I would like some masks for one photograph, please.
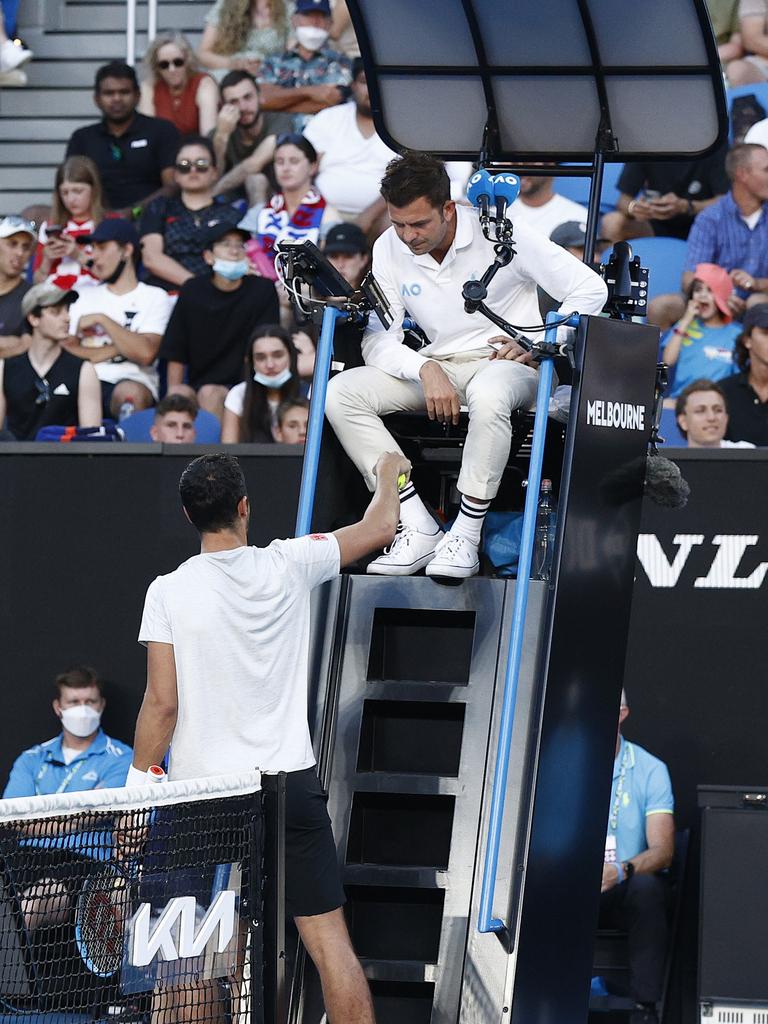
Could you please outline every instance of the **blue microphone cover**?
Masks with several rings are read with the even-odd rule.
[[[479,206],[482,197],[486,198],[487,202],[491,203],[493,196],[493,179],[489,172],[482,168],[471,176],[468,182],[466,192],[467,197],[474,206]]]
[[[518,197],[520,190],[520,180],[518,176],[508,172],[495,175],[492,180],[493,184],[493,192],[496,199],[503,197],[506,201],[507,205],[511,205]]]

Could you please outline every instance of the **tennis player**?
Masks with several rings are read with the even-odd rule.
[[[308,657],[311,589],[336,576],[340,568],[392,542],[399,517],[398,475],[410,472],[410,463],[400,454],[384,454],[376,465],[376,491],[362,521],[334,532],[276,541],[261,550],[246,543],[250,509],[243,473],[236,458],[218,453],[195,459],[183,472],[179,485],[184,514],[201,535],[201,552],[167,575],[156,578],[147,591],[139,639],[148,649],[147,687],[136,727],[133,764],[128,781],[144,782],[147,767],[161,762],[170,745],[169,779],[176,780],[252,770],[287,773],[286,906],[320,975],[328,1019],[333,1024],[374,1024],[373,1010],[367,982],[353,950],[341,909],[344,899],[325,797],[317,777],[307,718]]]

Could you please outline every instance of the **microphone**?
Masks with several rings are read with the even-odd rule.
[[[507,208],[518,198],[520,190],[520,179],[512,173],[502,173],[495,176],[492,180],[494,197],[496,209],[496,233],[498,238],[502,224],[506,233],[511,230],[511,225],[506,217]]]
[[[486,233],[490,220],[489,210],[494,196],[493,178],[486,169],[481,168],[470,177],[467,186],[466,195],[473,206],[479,208],[479,217],[481,228]]]

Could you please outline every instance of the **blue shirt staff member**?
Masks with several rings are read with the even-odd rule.
[[[638,745],[623,738],[621,728],[629,713],[626,695],[622,689],[611,798],[601,890],[600,926],[624,928],[628,933],[630,976],[630,994],[638,1005],[631,1024],[657,1024],[656,1004],[661,997],[668,928],[665,879],[657,873],[671,866],[674,852],[674,801],[668,769],[663,762]]]
[[[54,712],[63,726],[60,734],[23,752],[14,762],[2,799],[55,794],[123,786],[132,760],[133,752],[129,746],[106,735],[100,727],[101,717],[106,705],[102,683],[95,671],[88,666],[76,666],[56,677],[55,684],[57,695],[52,704]],[[106,851],[107,833],[102,841],[93,833],[67,833],[64,827],[61,834],[38,841],[29,839],[28,844],[47,848],[19,860],[19,866],[13,870],[15,883],[22,892],[21,901],[26,927],[30,932],[41,926],[61,923],[67,920],[78,873],[71,857],[79,852],[98,858],[100,849]]]
[[[369,572],[387,575],[409,575],[426,566],[427,576],[465,578],[478,573],[480,536],[487,509],[496,493],[510,452],[512,410],[530,408],[535,401],[538,373],[529,354],[480,315],[465,313],[461,286],[471,278],[480,278],[494,258],[494,245],[483,236],[476,212],[450,201],[450,180],[442,162],[426,154],[410,153],[389,163],[380,187],[392,225],[373,245],[373,271],[393,311],[393,324],[386,332],[372,315],[361,345],[365,365],[338,374],[329,385],[326,412],[339,440],[372,491],[375,482],[372,470],[379,452],[398,447],[380,418],[396,411],[422,411],[437,421],[458,423],[461,404],[469,409],[469,426],[458,484],[461,495],[460,511],[449,533],[443,535],[411,484],[401,491],[400,529],[391,547],[367,567]],[[513,324],[541,324],[536,285],[558,300],[562,313],[595,314],[602,309],[607,295],[604,283],[593,271],[530,226],[514,224],[516,258],[497,274],[489,288],[487,306]],[[430,342],[418,353],[403,344],[402,320],[406,310],[417,322]]]

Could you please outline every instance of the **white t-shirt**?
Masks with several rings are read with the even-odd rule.
[[[768,148],[768,118],[755,122],[748,130],[744,138],[744,143],[755,144]]]
[[[245,401],[246,387],[246,382],[241,382],[229,390],[225,399],[225,408],[242,418]],[[271,399],[267,399],[270,410],[271,418],[273,427],[277,426],[277,410],[280,403]]]
[[[357,123],[355,102],[348,103],[321,110],[304,129],[304,135],[322,156],[315,184],[328,203],[343,213],[357,215],[378,198],[380,185],[387,163],[398,155],[386,146],[376,132],[369,139],[362,136]]]
[[[173,306],[168,295],[163,289],[138,282],[135,289],[123,295],[117,295],[104,284],[86,288],[80,292],[77,300],[70,308],[70,332],[76,334],[80,318],[88,314],[103,313],[120,325],[136,333],[163,334]],[[93,364],[100,381],[115,384],[122,380],[133,380],[146,386],[156,401],[158,397],[158,375],[156,362],[149,366],[142,366],[127,360],[121,355],[110,360]],[[109,334],[100,332],[80,339],[83,346],[97,348],[110,343]]]
[[[722,439],[720,442],[720,448],[756,448],[755,444],[745,441],[731,441]]]
[[[267,548],[246,546],[220,552],[195,555],[170,574],[156,578],[148,589],[139,636],[141,644],[152,641],[173,644],[177,678],[178,716],[171,744],[169,779],[175,780],[250,770],[297,771],[315,764],[307,720],[307,695],[311,589],[339,574],[340,554],[336,538],[325,534],[272,542]]]
[[[378,238],[373,247],[373,272],[391,307],[393,324],[386,332],[375,315],[371,315],[361,346],[365,362],[395,377],[419,382],[419,372],[425,359],[478,350],[488,351],[486,341],[502,332],[480,314],[466,314],[461,293],[464,281],[480,278],[494,258],[494,245],[483,237],[476,212],[468,207],[456,206],[457,225],[454,241],[439,265],[430,254],[414,255],[390,227]],[[514,223],[515,257],[510,265],[497,273],[488,290],[487,306],[509,322],[522,326],[542,324],[537,295],[537,283],[561,303],[561,313],[596,314],[602,310],[608,292],[601,278],[568,252],[525,224]],[[417,352],[403,344],[402,320],[406,309],[425,332],[431,343]]]
[[[526,205],[519,197],[511,206],[511,216],[515,223],[524,223],[537,229],[549,238],[554,230],[562,224],[575,221],[586,225],[587,213],[586,207],[556,193],[546,204],[537,207]]]

